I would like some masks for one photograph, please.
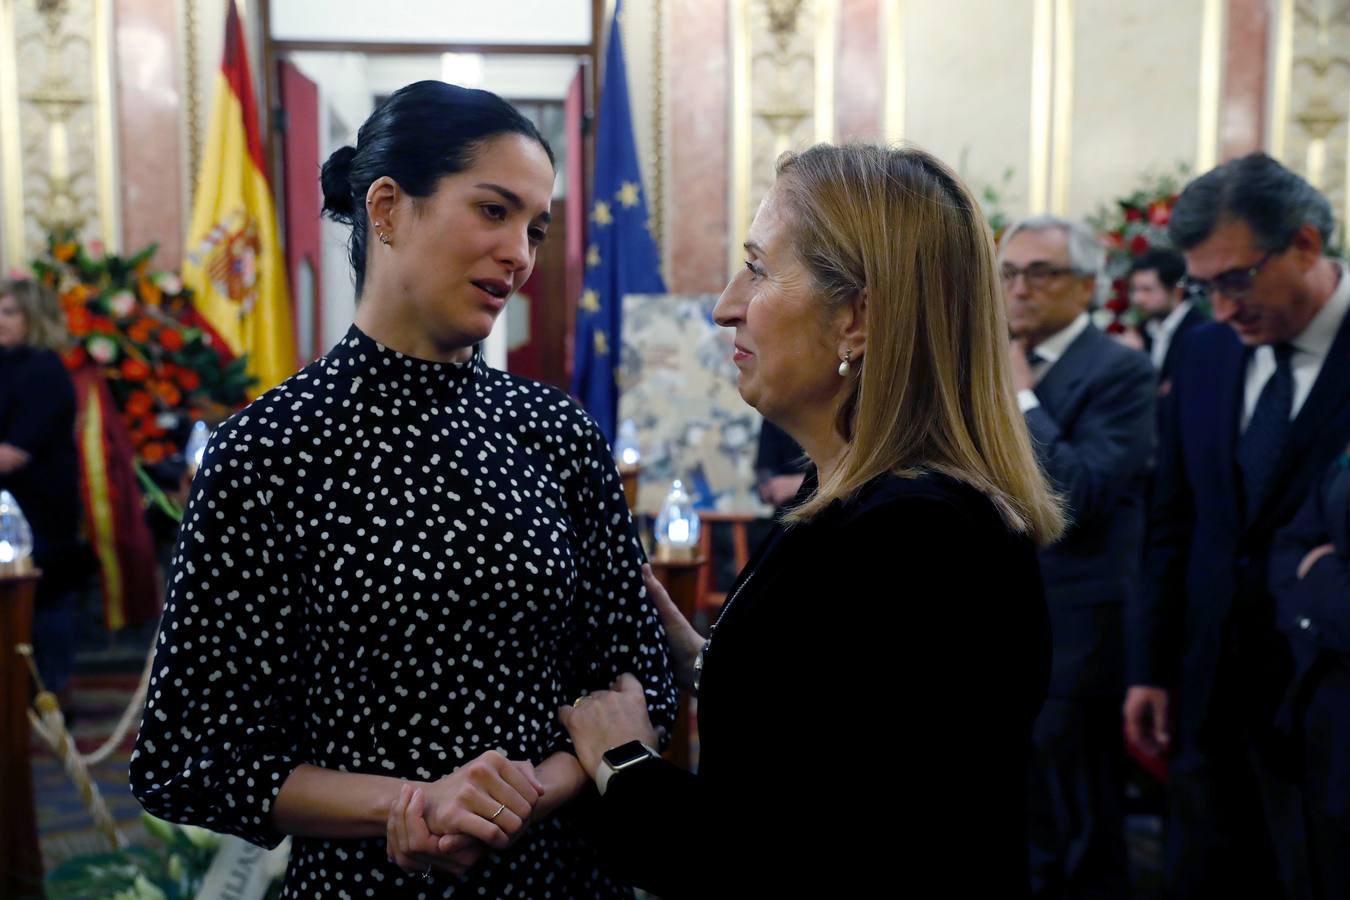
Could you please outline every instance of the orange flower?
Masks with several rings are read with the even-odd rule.
[[[90,296],[90,290],[85,284],[77,283],[63,293],[62,300],[68,300],[73,303],[82,303]]]
[[[186,391],[194,391],[200,387],[200,377],[196,371],[183,367],[179,367],[176,371],[177,381],[180,387]]]
[[[162,293],[159,287],[150,279],[146,277],[141,277],[138,284],[139,292],[145,303],[154,306],[158,306],[162,298]]]
[[[56,245],[53,249],[53,254],[55,258],[62,262],[66,262],[72,259],[75,255],[78,249],[77,243],[71,241],[67,241]]]
[[[160,330],[158,337],[160,345],[166,350],[170,352],[175,352],[182,349],[184,342],[182,335],[176,328],[169,327]]]
[[[93,316],[90,321],[90,329],[97,332],[110,333],[115,332],[116,328],[112,320],[104,316]]]
[[[151,319],[147,317],[143,317],[131,325],[127,331],[128,337],[133,341],[139,344],[144,344],[149,343],[153,334],[155,327],[155,322]]]
[[[123,377],[130,381],[144,381],[150,374],[150,368],[144,361],[128,357],[123,362],[121,366],[121,372]]]
[[[136,416],[143,416],[147,414],[152,410],[154,403],[153,397],[147,392],[143,390],[138,390],[132,392],[127,401],[125,409],[128,414]]]
[[[153,416],[149,416],[145,418],[145,423],[141,430],[144,435],[148,438],[161,438],[166,434],[166,430],[159,424]]]
[[[81,306],[68,311],[67,325],[72,335],[76,337],[83,337],[88,334],[91,329],[92,317],[88,311]]]
[[[181,393],[178,388],[171,383],[163,381],[153,383],[153,389],[156,395],[169,407],[175,407],[180,404],[182,397]]]
[[[145,462],[149,464],[155,464],[160,462],[166,457],[165,447],[164,443],[152,442],[144,445],[141,449],[141,455]]]

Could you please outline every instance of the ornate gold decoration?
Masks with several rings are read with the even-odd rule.
[[[834,25],[837,0],[732,0],[732,197],[729,265],[732,271],[739,265],[740,247],[756,206],[773,181],[775,161],[783,152],[831,139],[833,130]]]
[[[201,158],[201,100],[199,92],[197,0],[183,0],[184,18],[184,40],[185,62],[184,68],[188,157],[188,182],[190,191],[185,208],[190,210],[192,201],[196,194]]]
[[[1218,155],[1222,76],[1224,24],[1226,3],[1222,0],[1204,0],[1200,54],[1200,85],[1198,103],[1196,170],[1202,172],[1209,170],[1217,163]]]
[[[112,104],[107,0],[8,0],[2,19],[0,55],[10,57],[0,77],[4,94],[0,106],[11,107],[4,116],[3,129],[14,133],[0,145],[7,202],[6,214],[7,250],[17,263],[31,256],[44,244],[47,230],[73,228],[100,239],[111,250],[117,250],[119,227],[113,171]]]
[[[1346,128],[1350,102],[1350,57],[1345,48],[1350,47],[1350,0],[1282,0],[1280,25],[1288,30],[1280,35],[1282,52],[1280,62],[1288,67],[1282,78],[1277,73],[1277,84],[1289,92],[1280,107],[1286,118],[1273,124],[1283,133],[1278,145],[1285,163],[1300,171],[1309,182],[1326,193],[1342,223],[1350,209],[1350,131]]]

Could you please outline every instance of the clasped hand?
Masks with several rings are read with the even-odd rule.
[[[509,760],[500,752],[488,751],[449,775],[430,783],[403,785],[395,802],[390,807],[387,824],[388,859],[407,871],[420,873],[435,869],[463,876],[489,851],[508,849],[523,835],[545,790],[530,762]]]

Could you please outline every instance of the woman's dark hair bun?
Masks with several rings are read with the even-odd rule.
[[[344,146],[333,152],[321,169],[321,184],[324,196],[323,209],[332,219],[350,223],[355,213],[355,207],[352,196],[351,179],[352,162],[357,152],[355,148],[350,146]]]

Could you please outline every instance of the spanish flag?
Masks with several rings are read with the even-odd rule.
[[[232,0],[228,3],[223,61],[216,81],[213,109],[193,208],[182,281],[193,290],[196,306],[214,333],[235,355],[248,354],[248,371],[258,379],[257,391],[265,391],[296,371],[297,361],[284,259],[266,169],[244,35],[235,5]]]

